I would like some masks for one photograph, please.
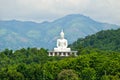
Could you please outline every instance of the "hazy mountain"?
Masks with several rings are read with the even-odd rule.
[[[99,31],[109,29],[115,29],[120,28],[120,26],[112,24],[98,22],[91,19],[91,18],[78,14],[71,14],[73,15],[68,15],[59,19],[56,20],[52,22],[46,22],[46,21],[41,23],[37,23],[28,21],[23,22],[23,21],[12,20],[8,21],[0,21],[0,49],[8,48],[12,49],[16,49],[24,47],[37,47],[52,48],[56,46],[56,40],[59,36],[61,29],[63,29],[65,33],[65,36],[68,40],[70,44],[79,38],[84,37],[88,35],[93,34]]]

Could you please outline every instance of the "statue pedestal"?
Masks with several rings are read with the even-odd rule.
[[[69,48],[54,48],[54,51],[71,51],[71,49]]]
[[[50,57],[51,56],[67,56],[65,57],[72,55],[77,56],[77,51],[48,51]]]
[[[54,51],[48,51],[50,57],[51,56],[67,56],[65,57],[72,55],[77,56],[77,51],[71,51],[71,49],[69,48],[64,48],[60,47],[62,48],[58,47],[60,48],[54,48]]]

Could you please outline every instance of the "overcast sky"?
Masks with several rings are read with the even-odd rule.
[[[47,20],[47,21],[51,21],[64,16],[70,14],[82,14],[90,17],[98,21],[111,23],[115,24],[119,24],[120,26],[120,0],[0,0],[0,20],[9,20],[14,19],[26,21],[27,20],[31,21],[35,21],[39,22]]]

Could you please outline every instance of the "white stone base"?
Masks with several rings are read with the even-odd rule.
[[[59,51],[59,52],[63,51],[67,51],[67,52],[72,50],[69,48],[54,48],[55,53],[56,52]]]

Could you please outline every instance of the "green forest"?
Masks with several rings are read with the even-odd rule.
[[[82,47],[86,48],[84,47],[88,47],[97,48],[101,50],[112,51],[119,51],[120,53],[120,29],[116,29],[118,30],[105,30],[107,31],[103,30],[95,34],[88,36],[84,38],[80,38],[72,44],[70,45],[68,45],[74,49],[77,49],[82,46]]]
[[[19,50],[14,51],[12,50],[6,49],[0,52],[0,80],[120,80],[120,29],[116,30],[112,30],[102,31],[90,36],[85,37],[87,38],[82,39],[78,39],[77,41],[70,45],[69,46],[73,49],[78,51],[78,55],[77,57],[72,55],[68,57],[62,57],[58,56],[50,57],[48,55],[48,50],[43,48],[39,49],[35,48],[26,48],[28,49],[23,48]]]

